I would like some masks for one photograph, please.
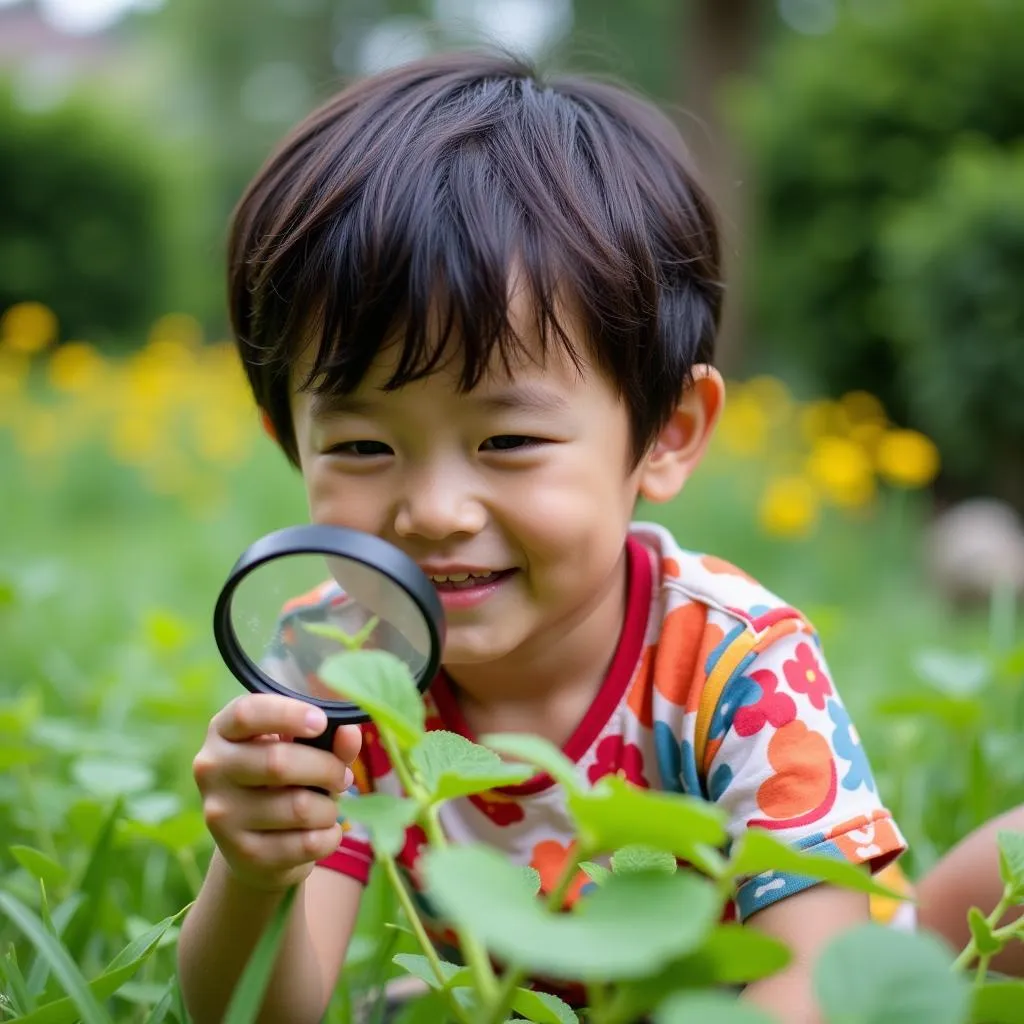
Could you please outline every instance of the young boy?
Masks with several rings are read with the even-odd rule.
[[[431,725],[473,736],[492,731],[534,732],[561,746],[589,782],[617,772],[635,784],[698,795],[726,809],[732,835],[759,826],[796,845],[880,869],[904,850],[807,620],[744,574],[716,558],[686,552],[664,528],[631,522],[637,499],[663,503],[677,496],[704,454],[723,403],[723,381],[711,364],[722,293],[716,224],[671,124],[647,104],[618,88],[574,78],[542,84],[530,69],[508,58],[460,54],[410,64],[350,87],[303,122],[257,175],[235,214],[230,253],[231,308],[238,345],[266,425],[305,480],[312,519],[380,535],[408,553],[435,582],[448,618],[442,671],[431,690]],[[333,754],[288,740],[322,732],[323,713],[296,700],[246,694],[217,714],[193,767],[217,850],[180,942],[181,981],[196,1024],[218,1020],[259,934],[288,885],[302,884],[261,1019],[301,1023],[322,1018],[342,964],[373,854],[363,833],[338,823],[338,794],[400,789],[371,726],[338,731]],[[831,936],[870,917],[866,897],[780,875],[754,880],[739,893],[736,914],[794,948],[793,966],[743,994],[788,1022],[815,1021],[808,966]],[[522,785],[445,805],[441,823],[454,841],[491,843],[553,884],[573,830],[560,786],[541,775]],[[401,862],[413,884],[421,836],[410,828]]]

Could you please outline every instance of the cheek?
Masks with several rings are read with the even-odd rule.
[[[384,515],[384,505],[371,487],[353,485],[351,479],[344,480],[322,464],[314,463],[304,470],[310,516],[313,523],[343,526],[371,533],[380,533]]]

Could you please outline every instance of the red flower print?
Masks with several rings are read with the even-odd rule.
[[[767,723],[778,729],[794,720],[796,716],[795,702],[788,694],[775,692],[779,681],[775,673],[768,670],[759,670],[750,674],[750,678],[760,687],[762,695],[755,703],[738,708],[733,719],[733,728],[738,735],[746,737],[752,736],[759,732]]]
[[[514,824],[524,819],[525,813],[520,805],[514,798],[494,791],[482,794],[475,794],[468,797],[469,802],[499,827],[503,827]]]
[[[555,839],[542,841],[534,846],[530,864],[538,873],[541,881],[540,890],[542,894],[550,893],[558,884],[568,858],[573,854],[575,843],[564,845]],[[564,906],[569,907],[577,901],[583,887],[591,880],[583,871],[579,869],[567,893]]]
[[[822,668],[810,644],[802,643],[797,645],[795,658],[785,662],[783,667],[786,679],[792,689],[796,692],[806,694],[812,706],[819,710],[825,710],[825,699],[833,693],[829,678]]]
[[[388,774],[391,770],[390,761],[380,739],[379,732],[374,724],[365,724],[362,728],[362,745],[359,758],[366,766],[371,778],[376,779]]]
[[[396,860],[407,869],[418,887],[420,882],[417,870],[418,862],[422,849],[427,843],[427,837],[421,826],[413,824],[405,829],[405,843]]]
[[[610,775],[618,775],[638,788],[649,788],[649,784],[644,775],[644,767],[643,754],[637,745],[626,742],[622,735],[612,735],[604,738],[599,744],[595,752],[595,761],[589,768],[587,773],[589,781],[593,784],[603,777]]]

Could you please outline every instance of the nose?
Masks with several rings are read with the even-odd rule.
[[[466,475],[451,467],[435,467],[430,470],[409,474],[408,486],[399,503],[394,522],[395,532],[402,537],[419,537],[433,541],[439,541],[458,534],[476,534],[482,530],[486,521],[486,509]]]

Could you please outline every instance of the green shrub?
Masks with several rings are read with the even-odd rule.
[[[885,240],[893,337],[900,343],[902,375],[912,416],[940,443],[948,467],[958,479],[999,493],[1024,475],[1024,373],[1024,148],[1014,151],[966,150],[951,157],[934,189],[904,210],[893,222]]]
[[[0,219],[0,310],[24,300],[43,302],[57,313],[63,337],[83,337],[96,342],[137,340],[156,316],[167,311],[167,288],[171,270],[165,231],[167,220],[165,174],[153,145],[128,126],[120,124],[94,104],[81,98],[38,113],[19,108],[12,88],[0,85],[0,193],[3,197],[3,215]]]
[[[1020,56],[1024,51],[1024,6],[1017,0],[903,0],[896,2],[851,4],[835,30],[826,37],[788,37],[772,54],[762,81],[739,101],[739,117],[749,146],[759,193],[757,212],[759,241],[753,267],[757,359],[793,376],[807,376],[834,395],[856,387],[876,392],[898,417],[906,410],[896,371],[901,349],[894,349],[889,300],[891,289],[881,243],[887,223],[901,205],[931,190],[950,150],[976,137],[1005,147],[1024,134],[1024,75],[1020,75]]]

